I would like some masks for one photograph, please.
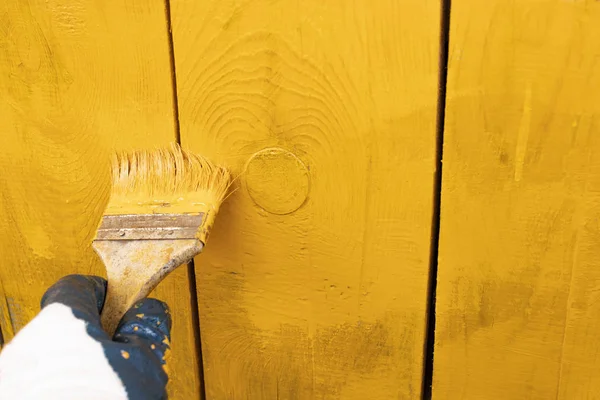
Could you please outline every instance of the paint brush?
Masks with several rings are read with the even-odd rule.
[[[202,156],[184,151],[178,145],[174,144],[169,147],[150,151],[135,151],[118,153],[114,156],[112,170],[112,192],[92,245],[101,258],[107,270],[108,284],[106,299],[101,316],[103,328],[112,336],[121,318],[127,310],[150,293],[164,277],[180,265],[188,262],[203,250],[216,215],[229,187],[230,175],[226,168],[214,164]]]

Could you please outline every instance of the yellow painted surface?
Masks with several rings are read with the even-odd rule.
[[[222,207],[205,254],[196,259],[196,265],[207,398],[214,399],[419,399],[421,388],[435,156],[435,126],[438,70],[439,2],[418,0],[297,1],[245,0],[171,0],[182,144],[232,167],[239,188]]]
[[[593,1],[528,0],[510,1],[456,0],[452,2],[447,108],[444,149],[441,232],[437,302],[437,315],[433,399],[567,399],[596,399],[600,390],[598,367],[600,305],[598,299],[600,280],[600,94],[600,3]]]
[[[51,0],[47,1],[7,1],[0,5],[0,169],[0,253],[2,257],[0,268],[0,323],[7,340],[37,314],[42,293],[60,277],[69,273],[104,274],[103,267],[90,245],[108,196],[109,180],[109,154],[114,148],[148,147],[173,141],[175,137],[167,30],[163,3],[130,0],[101,2]],[[184,267],[168,278],[157,291],[172,307],[174,318],[171,399],[199,398],[198,361],[195,355],[187,276]]]

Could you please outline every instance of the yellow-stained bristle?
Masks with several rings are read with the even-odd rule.
[[[112,173],[113,181],[111,196],[105,212],[106,215],[125,214],[173,213],[188,213],[217,211],[228,191],[231,179],[230,174],[226,168],[215,164],[202,156],[183,150],[175,143],[169,147],[153,150],[142,150],[117,153],[113,159]]]

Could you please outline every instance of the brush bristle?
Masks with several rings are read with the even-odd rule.
[[[153,150],[142,150],[117,153],[113,159],[112,173],[113,179],[112,191],[106,214],[141,213],[149,212],[172,213],[201,211],[205,208],[216,212],[228,191],[231,179],[230,174],[226,168],[215,164],[202,156],[183,150],[175,143],[169,147]]]

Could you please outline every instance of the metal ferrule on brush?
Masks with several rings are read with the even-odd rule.
[[[204,244],[210,228],[210,220],[215,218],[209,218],[207,213],[194,213],[192,214],[135,214],[113,215],[105,215],[102,219],[100,226],[97,231],[96,240],[150,240],[173,239],[198,239]]]

